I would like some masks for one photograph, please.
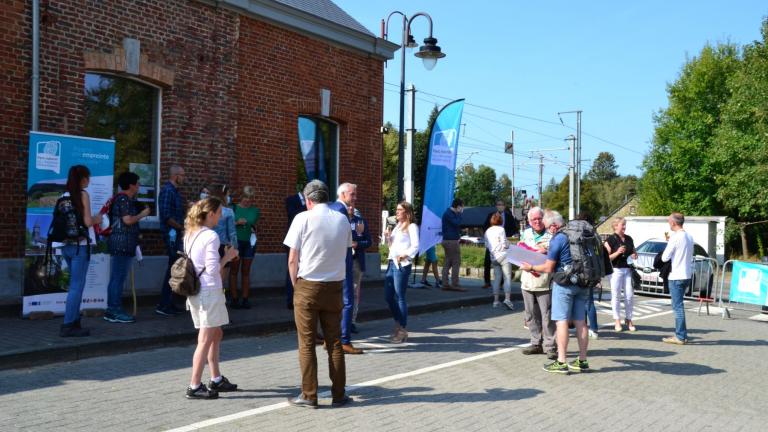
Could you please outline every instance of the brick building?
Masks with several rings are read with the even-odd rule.
[[[225,183],[237,190],[245,184],[257,187],[257,205],[263,212],[258,226],[259,242],[253,276],[254,285],[278,285],[284,276],[285,257],[281,242],[287,225],[284,201],[305,178],[298,136],[299,119],[310,122],[325,145],[321,150],[330,187],[347,180],[360,184],[358,206],[370,222],[372,232],[378,232],[381,195],[381,126],[383,106],[383,62],[392,58],[398,46],[375,36],[329,0],[109,0],[39,0],[39,131],[74,135],[116,137],[116,174],[138,161],[156,172],[153,188],[163,184],[170,164],[181,164],[189,177],[181,192],[188,200],[196,196],[201,184]],[[28,131],[32,128],[33,0],[7,0],[0,11],[0,172],[0,198],[5,205],[0,210],[0,275],[6,282],[0,285],[0,297],[16,297],[21,292],[28,148]],[[156,292],[165,262],[155,220],[145,224],[143,246],[148,257],[136,283],[143,291]]]

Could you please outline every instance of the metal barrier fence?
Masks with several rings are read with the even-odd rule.
[[[735,301],[732,301],[731,290],[730,285],[726,295],[725,279],[726,269],[730,263],[732,273],[731,278],[734,278],[733,269],[734,263],[741,262],[737,260],[728,260],[723,265],[719,286],[716,298],[717,303],[721,310],[721,315],[723,319],[726,317],[730,318],[730,310],[741,310],[759,313],[768,311],[768,299],[765,305]],[[757,263],[745,263],[751,266],[755,266],[761,268],[765,274],[768,274],[768,265]],[[727,294],[727,304],[725,300]]]
[[[690,289],[684,297],[690,300],[714,301],[714,285],[720,272],[720,266],[716,259],[702,256],[694,256],[692,263],[692,275]],[[635,287],[634,292],[650,294],[669,297],[669,292],[668,285],[664,284],[658,277],[658,271],[649,271],[650,269],[635,268],[641,271],[641,282],[639,287]]]

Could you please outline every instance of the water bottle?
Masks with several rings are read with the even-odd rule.
[[[176,244],[177,234],[176,230],[173,228],[172,227],[169,231],[169,239],[171,247],[175,247]]]
[[[256,233],[252,232],[250,236],[250,244],[252,248],[255,247],[257,240],[257,238]]]

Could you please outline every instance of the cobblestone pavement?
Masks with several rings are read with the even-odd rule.
[[[660,312],[644,314],[635,320],[639,331],[617,333],[603,327],[598,340],[590,341],[590,372],[568,376],[548,374],[541,369],[546,360],[543,356],[523,356],[521,350],[529,336],[522,326],[521,303],[514,312],[483,305],[414,316],[408,326],[412,336],[406,344],[393,346],[386,341],[392,320],[373,321],[362,324],[359,345],[369,350],[365,355],[347,357],[349,394],[356,400],[347,407],[332,409],[327,394],[321,396],[321,410],[287,407],[284,398],[298,394],[299,376],[294,333],[225,340],[222,347],[223,372],[242,389],[213,401],[188,401],[182,396],[189,379],[192,346],[166,348],[24,369],[0,371],[3,390],[0,395],[0,430],[194,430],[201,427],[211,431],[256,430],[263,431],[438,430],[442,431],[537,430],[647,431],[652,430],[763,430],[768,379],[762,369],[768,350],[766,323],[747,319],[750,314],[734,313],[735,320],[722,320],[719,315],[697,316],[693,302],[687,315],[692,343],[686,346],[665,345],[659,340],[672,332],[673,318],[666,300],[640,298],[637,304],[661,308]],[[318,347],[321,392],[330,388],[324,350]],[[609,325],[610,317],[600,315],[601,323]],[[571,338],[570,359],[577,347]]]

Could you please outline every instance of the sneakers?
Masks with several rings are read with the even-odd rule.
[[[573,361],[572,362],[567,364],[569,370],[579,373],[585,371],[589,370],[589,365],[587,360],[581,360],[577,358]]]
[[[432,287],[432,283],[431,285],[426,279],[421,281],[421,284],[428,287]]]
[[[155,313],[165,316],[173,316],[181,314],[183,312],[182,310],[177,308],[173,305],[169,305],[171,306],[157,306],[155,310]]]
[[[565,363],[562,363],[556,360],[549,364],[544,365],[543,369],[548,372],[552,373],[556,373],[568,375],[569,373],[569,365]]]
[[[512,301],[510,300],[504,300],[503,303],[509,310],[514,310],[514,305]]]
[[[676,337],[677,336],[674,336],[670,337],[666,337],[661,340],[665,343],[680,345],[685,345],[687,342],[687,340],[681,340]]]
[[[533,345],[531,346],[526,348],[522,350],[522,354],[527,355],[539,354],[543,354],[544,353],[543,349],[541,345]]]
[[[208,389],[205,385],[201,383],[196,389],[189,387],[187,388],[185,397],[188,399],[218,399],[218,392],[214,390]]]
[[[499,308],[501,304],[499,301],[494,301],[492,305],[493,308]]]
[[[333,399],[331,404],[333,408],[338,408],[353,402],[353,399],[347,395],[345,395],[340,399]]]
[[[241,309],[245,309],[246,310],[251,309],[251,304],[248,298],[242,298],[239,304],[239,308]]]
[[[78,326],[70,324],[68,325],[66,324],[61,326],[60,331],[60,337],[85,337],[90,336],[90,332],[88,329],[84,329]]]
[[[211,391],[222,392],[232,392],[237,391],[237,385],[230,382],[226,377],[222,376],[220,381],[217,383],[212,380],[209,383],[209,387]]]
[[[103,320],[114,323],[133,323],[136,321],[134,317],[122,311],[115,312],[107,311],[104,313]]]
[[[588,333],[589,339],[597,340],[599,337],[599,333],[590,329]]]

